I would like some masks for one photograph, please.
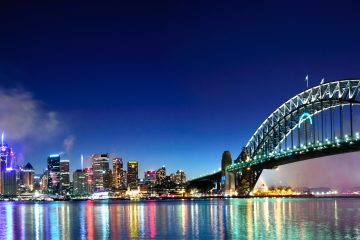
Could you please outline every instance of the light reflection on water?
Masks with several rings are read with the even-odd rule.
[[[149,238],[160,239],[169,238],[176,239],[193,238],[210,239],[214,238],[223,239],[231,238],[242,239],[345,239],[360,238],[360,199],[288,199],[284,198],[280,199],[262,198],[264,199],[223,199],[183,201],[179,200],[167,201],[142,201],[138,202],[122,201],[112,201],[54,202],[29,203],[13,202],[0,202],[0,239],[106,239]]]

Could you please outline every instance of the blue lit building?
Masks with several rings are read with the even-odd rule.
[[[51,155],[48,157],[47,164],[48,168],[47,177],[48,181],[47,182],[47,193],[50,194],[55,195],[59,195],[61,190],[61,180],[60,161],[60,155]]]
[[[13,168],[15,157],[15,155],[12,149],[5,143],[4,142],[4,134],[3,132],[1,140],[0,153],[0,193],[3,195],[16,195],[17,191],[16,176],[16,172]]]

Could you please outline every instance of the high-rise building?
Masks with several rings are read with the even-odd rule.
[[[113,158],[113,186],[115,190],[115,191],[119,191],[125,189],[124,182],[123,177],[124,179],[123,170],[123,160],[119,157],[115,157],[117,158]]]
[[[74,172],[73,177],[73,195],[78,196],[83,196],[88,195],[86,179],[86,175],[84,171],[82,169],[78,169]]]
[[[6,195],[13,196],[17,194],[17,189],[16,174],[16,170],[6,170],[4,173],[4,188],[3,195]]]
[[[124,189],[127,189],[128,185],[127,181],[128,175],[126,170],[124,170],[123,173],[123,183]]]
[[[172,179],[171,179],[175,184],[180,185],[184,184],[186,181],[186,176],[183,170],[177,170],[175,174],[171,174]]]
[[[94,154],[92,157],[93,174],[94,186],[94,190],[97,191],[104,191],[107,186],[106,187],[106,182],[104,186],[104,176],[107,180],[108,179],[109,161],[109,154]]]
[[[89,195],[93,193],[94,186],[93,188],[93,185],[94,184],[93,177],[93,168],[84,168],[83,170],[85,174],[85,178],[86,194]]]
[[[61,191],[60,185],[61,187],[60,180],[61,182],[60,163],[60,155],[56,155],[58,154],[54,155],[50,155],[48,158],[48,172],[47,192],[50,194],[56,195],[60,194],[60,189]]]
[[[104,190],[111,190],[113,181],[113,177],[111,169],[107,169],[105,172],[104,177]]]
[[[127,180],[128,188],[130,188],[130,190],[135,189],[137,189],[138,185],[138,162],[133,160],[132,161],[128,161],[127,168]]]
[[[35,171],[33,167],[30,163],[27,163],[24,167],[20,169],[20,181],[22,185],[23,185],[27,192],[28,191],[32,191],[34,188],[34,181]]]
[[[163,166],[157,170],[156,173],[156,184],[161,185],[162,185],[166,177],[166,170],[165,166]]]
[[[40,190],[44,193],[46,193],[48,188],[48,171],[46,168],[40,178]]]
[[[70,189],[70,161],[68,160],[60,160],[60,184],[61,194],[63,194],[64,195],[68,193]]]
[[[14,174],[12,174],[13,166],[15,158],[15,155],[11,148],[5,143],[4,142],[4,135],[3,133],[0,149],[0,193],[5,195],[7,191],[8,193],[8,187],[6,190],[6,185],[11,184],[15,181],[16,183],[16,171],[14,176]],[[12,178],[15,177],[15,179]]]
[[[35,174],[34,177],[33,189],[38,191],[42,190],[41,187],[41,174]]]
[[[150,186],[154,186],[156,183],[156,171],[154,170],[148,170],[144,172],[144,181],[146,185]]]

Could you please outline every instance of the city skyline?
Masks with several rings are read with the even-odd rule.
[[[269,3],[258,6],[252,3],[235,3],[219,6],[215,4],[189,6],[175,3],[158,6],[147,4],[139,6],[130,3],[118,6],[115,12],[110,5],[100,4],[85,6],[74,5],[71,9],[64,5],[7,5],[0,11],[4,35],[1,39],[0,76],[0,96],[3,102],[0,110],[6,112],[0,119],[0,129],[5,131],[13,144],[20,162],[31,162],[35,169],[40,169],[49,154],[64,152],[64,157],[72,161],[74,170],[81,167],[80,155],[85,154],[84,165],[88,165],[91,154],[97,152],[115,153],[126,160],[135,159],[142,163],[139,172],[165,165],[170,169],[184,169],[193,178],[208,172],[219,169],[223,150],[229,150],[234,160],[259,125],[277,106],[306,88],[305,76],[308,76],[309,87],[317,85],[324,77],[326,81],[360,76],[357,57],[360,51],[357,44],[360,34],[357,30],[357,13],[353,4],[345,5],[312,3],[292,4],[286,2],[275,6]],[[359,180],[354,166],[359,155],[355,153],[341,156],[346,162],[338,173],[331,170],[318,179],[332,181],[328,176],[339,174],[338,179],[355,182]],[[300,168],[296,165],[281,167],[288,170],[287,178],[298,174],[297,169],[307,169],[304,179],[313,173],[309,170],[327,165],[336,166],[337,158],[332,157],[325,160],[315,160],[298,164],[306,166]],[[271,181],[278,181],[276,177],[264,174]],[[125,23],[131,23],[134,27],[127,27]]]

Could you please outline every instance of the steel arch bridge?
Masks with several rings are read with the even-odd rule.
[[[246,196],[250,194],[254,187],[263,169],[270,169],[277,166],[303,160],[360,150],[360,140],[359,133],[354,130],[359,131],[359,123],[354,121],[357,107],[360,103],[359,90],[360,92],[360,79],[346,79],[327,83],[316,86],[306,90],[289,99],[268,116],[255,132],[245,146],[239,156],[232,165],[227,167],[227,171],[234,180],[235,188],[239,195]]]

